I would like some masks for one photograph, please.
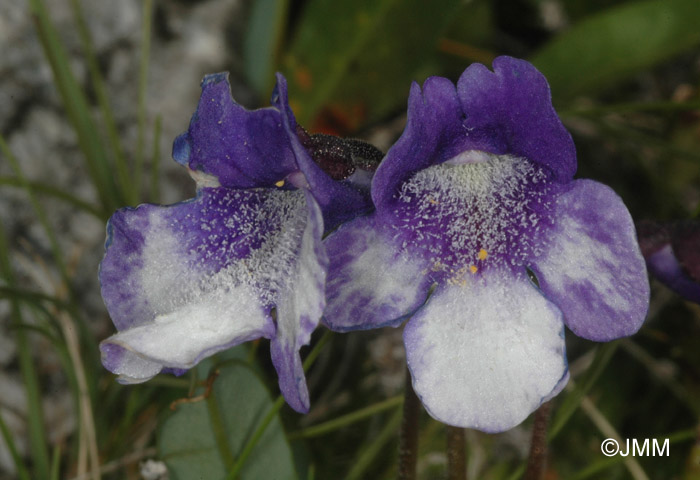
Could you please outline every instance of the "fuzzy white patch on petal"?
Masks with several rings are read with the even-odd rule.
[[[444,423],[491,432],[505,431],[519,424],[559,387],[567,371],[561,313],[555,305],[548,301],[532,286],[524,275],[517,276],[492,271],[489,275],[476,278],[464,286],[441,287],[409,322],[404,333],[408,364],[412,374],[414,389],[431,415]]]
[[[300,412],[307,412],[309,407],[309,396],[299,351],[302,346],[308,344],[312,333],[320,321],[325,304],[325,283],[328,264],[328,259],[321,243],[323,228],[323,218],[320,208],[310,193],[305,191],[308,207],[308,219],[302,236],[297,259],[295,263],[296,269],[289,277],[288,288],[280,292],[277,301],[277,332],[271,344],[272,359],[278,373],[280,388],[291,407]]]
[[[126,350],[123,366],[114,372],[126,377],[142,378],[143,374],[132,371],[136,364],[129,359],[129,352],[155,363],[165,366],[179,368],[190,368],[202,358],[239,343],[262,336],[270,332],[267,316],[259,304],[259,300],[250,287],[244,285],[219,290],[202,297],[199,301],[190,303],[172,312],[158,316],[150,323],[119,332],[104,342],[120,346]]]

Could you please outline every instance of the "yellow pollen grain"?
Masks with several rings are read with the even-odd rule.
[[[488,254],[488,253],[485,249],[481,249],[478,253],[477,257],[479,261],[480,260],[484,260],[487,258]]]
[[[471,273],[474,274],[478,271],[478,269],[475,265],[471,265],[469,268]]]
[[[285,179],[281,180],[275,183],[275,186],[280,187],[281,187],[285,184],[285,180],[283,180]]]

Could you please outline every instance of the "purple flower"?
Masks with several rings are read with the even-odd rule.
[[[690,301],[700,304],[700,220],[687,220],[685,221],[665,222],[643,221],[637,225],[640,247],[650,272],[673,291]]]
[[[621,199],[608,187],[590,180],[573,180],[576,164],[574,144],[552,107],[548,83],[530,63],[505,56],[495,59],[493,73],[479,63],[469,67],[455,84],[437,76],[411,88],[406,129],[378,168],[370,188],[376,212],[344,224],[324,241],[330,261],[324,322],[332,329],[343,331],[398,325],[410,316],[403,334],[415,391],[432,416],[448,424],[494,432],[514,427],[546,400],[557,394],[568,380],[563,325],[581,337],[603,342],[637,332],[648,310],[649,288],[644,261],[637,245],[633,222]]]
[[[299,412],[309,411],[309,398],[299,353],[301,346],[307,344],[325,306],[324,289],[328,261],[321,240],[325,224],[332,226],[371,207],[367,188],[349,178],[341,182],[331,179],[310,156],[297,135],[297,127],[287,103],[286,82],[280,75],[271,108],[248,111],[233,101],[225,73],[204,77],[200,102],[187,131],[174,142],[173,157],[188,168],[199,186],[196,198],[171,206],[146,205],[118,210],[108,222],[105,256],[100,268],[101,293],[118,332],[100,344],[104,365],[124,383],[144,382],[162,371],[180,373],[206,357],[240,343],[263,337],[271,340],[271,357],[279,376],[280,388],[288,403]]]

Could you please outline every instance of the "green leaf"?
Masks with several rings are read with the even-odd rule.
[[[274,83],[274,69],[277,64],[281,42],[284,36],[289,0],[255,0],[252,5],[246,35],[244,41],[244,55],[245,71],[250,82],[260,96],[264,98],[269,95],[271,87]]]
[[[164,421],[159,431],[158,440],[158,449],[161,459],[168,465],[172,480],[187,480],[197,478],[204,478],[212,480],[225,479],[232,463],[240,453],[267,413],[273,405],[268,392],[259,378],[248,365],[239,361],[234,361],[220,369],[207,400],[179,405],[176,412]],[[239,478],[243,480],[267,478],[284,480],[297,478],[290,448],[286,440],[280,419],[276,417],[270,424],[243,466]]]
[[[700,44],[700,2],[696,0],[651,0],[632,3],[610,9],[580,22],[542,48],[531,60],[540,71],[548,78],[555,100],[563,101],[580,94],[593,92],[622,80],[640,70],[644,69]]]
[[[352,130],[367,122],[376,120],[396,108],[404,108],[411,80],[421,80],[436,72],[434,66],[438,37],[452,19],[452,14],[461,3],[457,0],[436,0],[430,3],[419,0],[359,0],[354,2],[327,0],[311,0],[307,5],[295,39],[286,59],[283,70],[288,77],[292,106],[301,124],[308,124],[317,117],[324,107],[342,117],[340,122],[345,130]],[[335,105],[328,105],[331,98]]]

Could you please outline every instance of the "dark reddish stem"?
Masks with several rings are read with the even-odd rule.
[[[447,449],[448,471],[448,480],[467,480],[466,469],[466,448],[465,429],[447,425]]]
[[[531,444],[527,468],[524,476],[524,480],[540,480],[544,477],[544,473],[546,468],[547,452],[547,431],[551,410],[551,402],[545,402],[537,409],[535,413]]]
[[[405,395],[399,442],[399,453],[398,476],[398,480],[416,480],[416,475],[417,454],[418,446],[418,432],[420,409],[420,402],[412,387],[412,382],[410,372],[406,370]]]

